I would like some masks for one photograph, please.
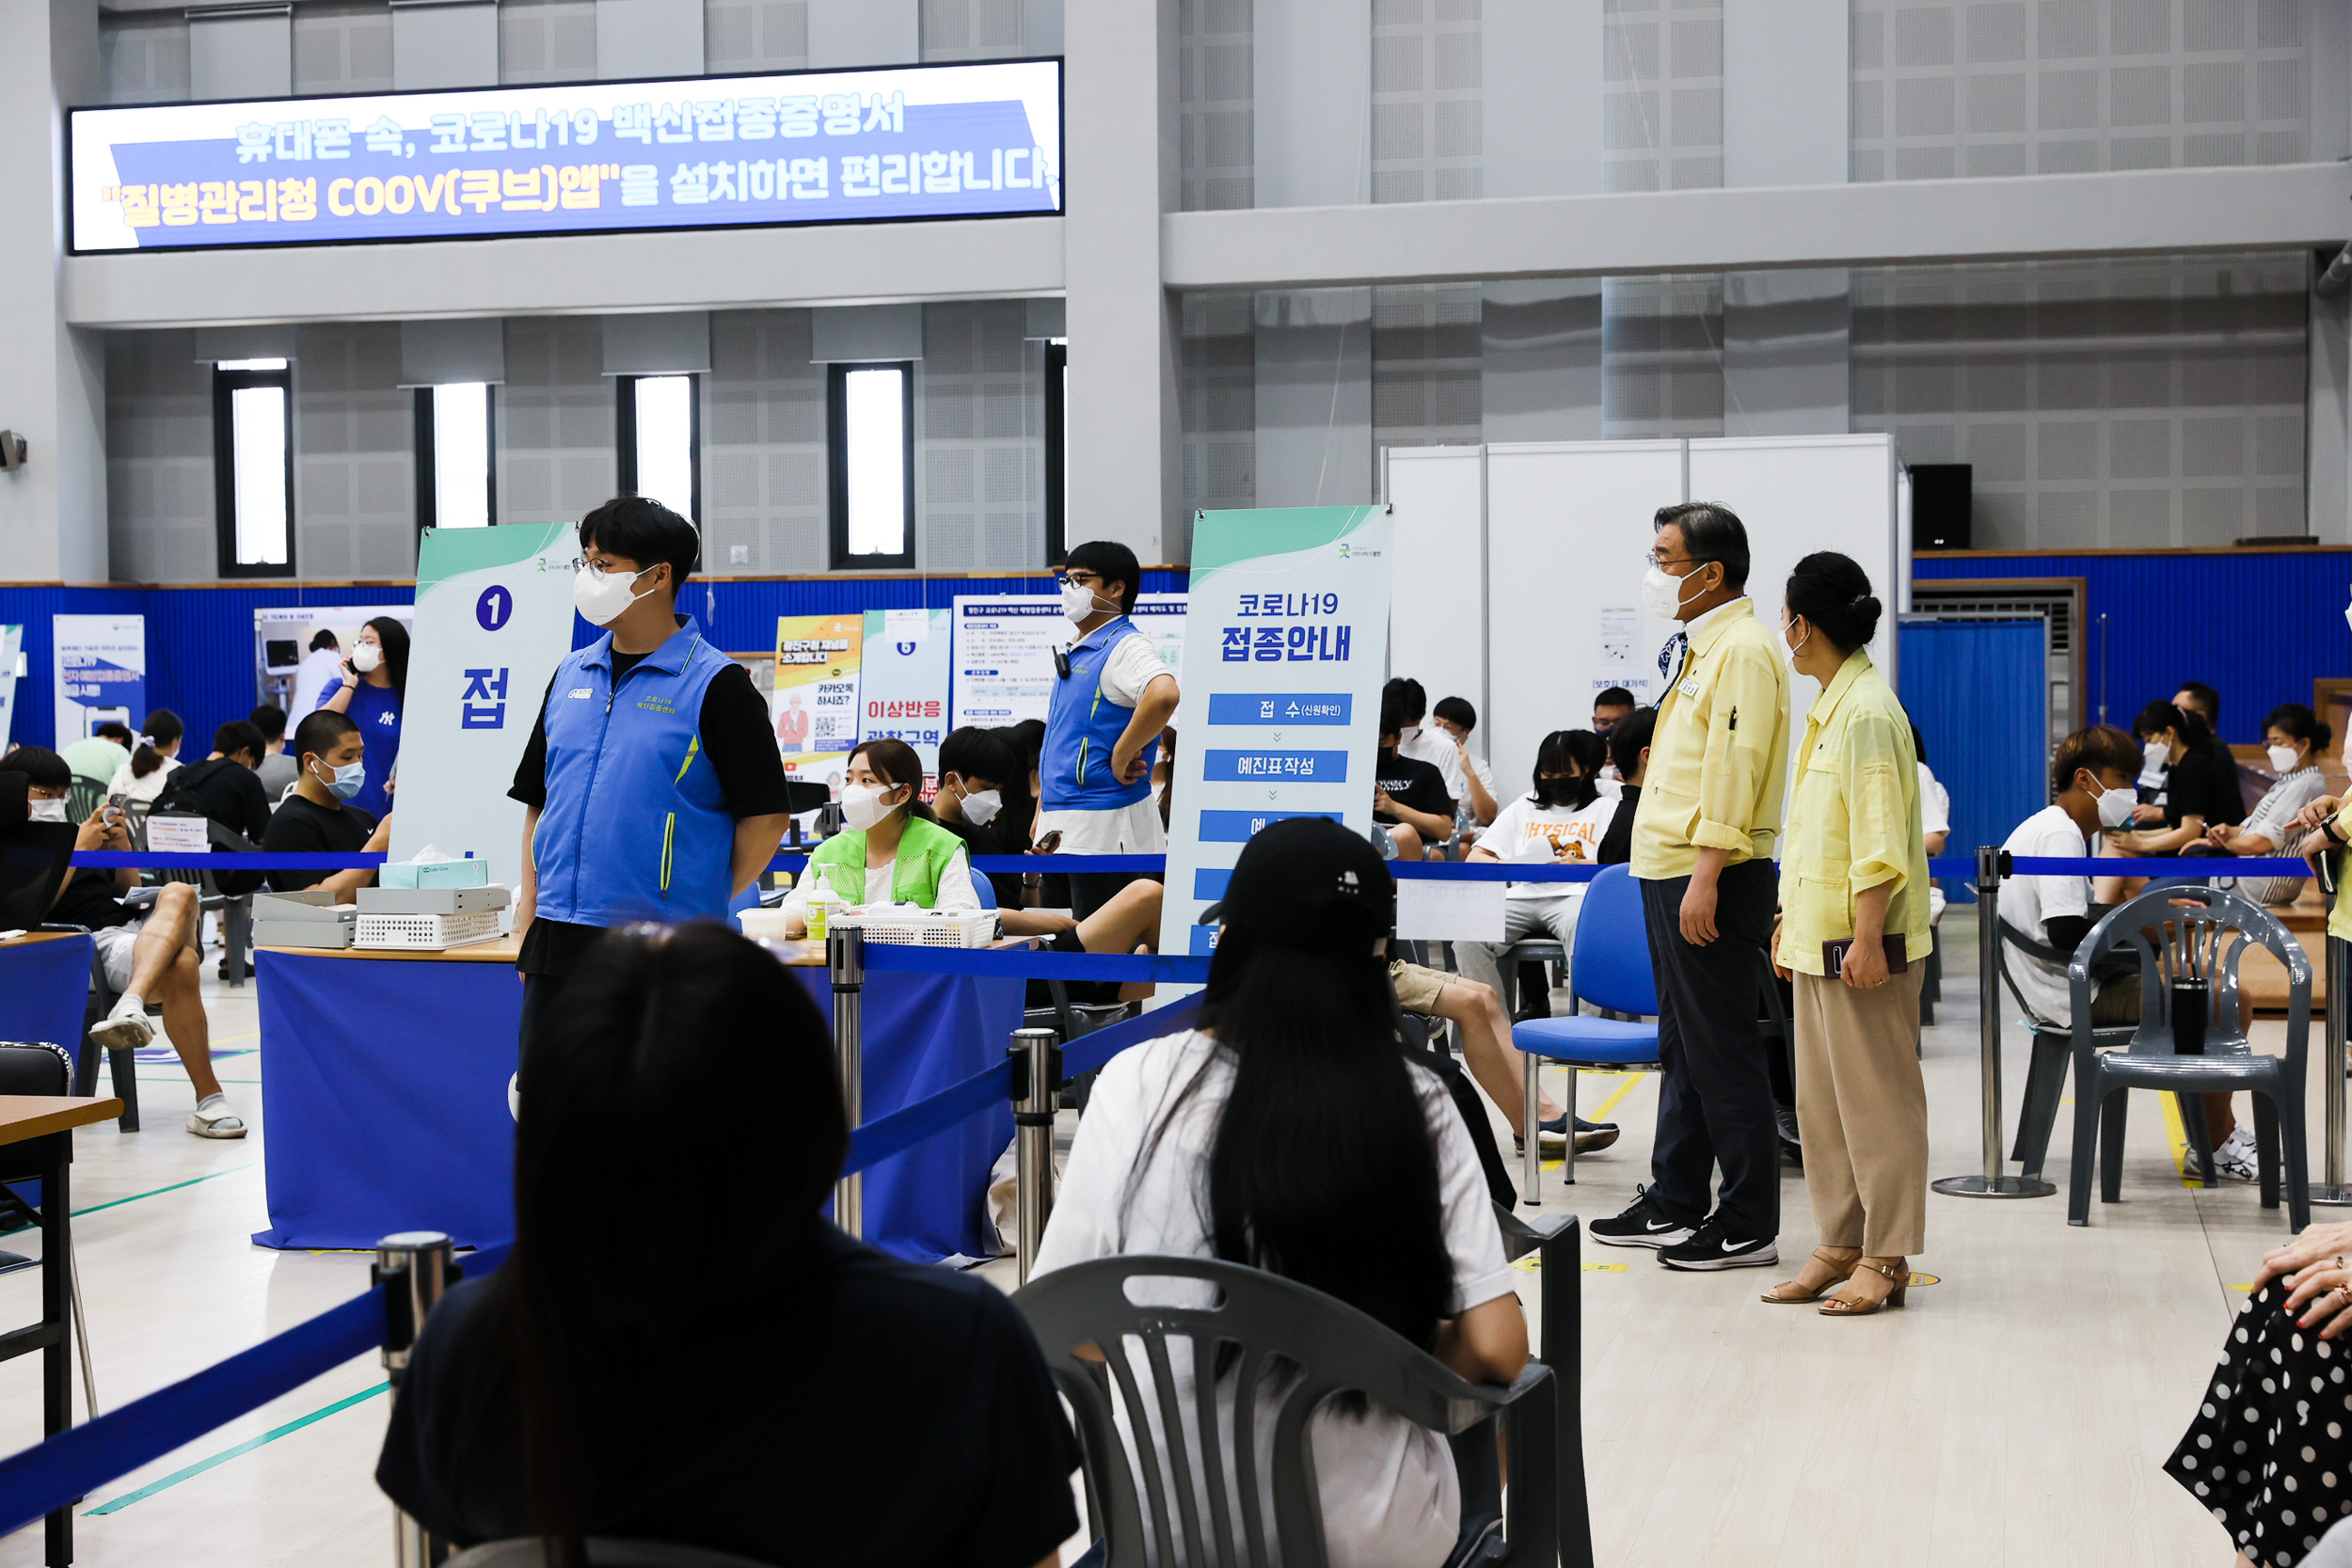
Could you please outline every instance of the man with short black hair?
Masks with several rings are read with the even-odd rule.
[[[1620,686],[1613,686],[1596,694],[1594,704],[1591,727],[1597,735],[1607,737],[1616,724],[1624,721],[1635,708],[1635,699],[1629,689]]]
[[[389,845],[390,816],[379,821],[365,810],[346,803],[364,785],[364,735],[346,715],[322,708],[305,716],[295,729],[293,746],[298,768],[295,789],[272,814],[262,844],[266,852],[340,854],[385,852]],[[270,887],[280,892],[325,887],[340,904],[356,902],[356,891],[375,881],[373,869],[353,867],[331,871],[279,869],[267,873]]]
[[[1457,808],[1466,807],[1478,827],[1491,826],[1502,808],[1495,793],[1493,771],[1487,761],[1469,751],[1469,740],[1477,724],[1477,712],[1468,700],[1455,695],[1438,699],[1431,712],[1434,738],[1451,749],[1464,792],[1456,796]],[[1476,836],[1473,829],[1466,832],[1465,838]]]
[[[1617,807],[1597,848],[1596,859],[1599,864],[1628,863],[1631,858],[1632,834],[1647,767],[1657,714],[1655,708],[1639,707],[1614,725],[1608,736],[1611,762],[1620,780]]]
[[[154,800],[154,811],[194,811],[246,838],[257,848],[265,837],[271,816],[270,801],[255,771],[267,744],[259,729],[247,721],[230,721],[217,728],[212,752],[205,760],[174,770]],[[222,873],[221,891],[233,895],[253,890],[262,884],[259,874]]]
[[[1424,723],[1428,708],[1425,688],[1417,680],[1409,677],[1393,677],[1385,683],[1382,695],[1384,710],[1393,705],[1400,721],[1398,752],[1403,755],[1424,762],[1438,768],[1448,797],[1458,802],[1468,798],[1468,785],[1459,763],[1459,747],[1448,736],[1433,733]]]
[[[1399,859],[1419,861],[1426,846],[1444,844],[1452,835],[1455,805],[1435,766],[1405,753],[1398,743],[1405,727],[1404,712],[1396,697],[1383,697],[1375,769],[1374,822],[1389,829]]]
[[[286,754],[287,712],[277,705],[265,702],[256,706],[247,718],[264,739],[264,752],[256,772],[267,799],[274,802],[295,779],[296,769],[294,758]]]

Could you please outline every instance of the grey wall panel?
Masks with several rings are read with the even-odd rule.
[[[1255,505],[1286,506],[1363,503],[1372,499],[1375,486],[1372,422],[1372,291],[1328,290],[1259,295],[1255,303]]]
[[[299,348],[298,329],[286,325],[257,324],[196,329],[190,341],[197,359],[209,363],[223,360],[295,357]]]
[[[1033,0],[920,0],[920,58],[926,62],[1002,58],[1060,52],[1060,7],[1057,1],[1049,7]]]
[[[1253,0],[1202,0],[1180,8],[1177,42],[1180,188],[1176,206],[1184,211],[1245,209],[1255,204],[1254,53]]]
[[[923,58],[921,18],[917,0],[807,0],[806,32],[809,67],[818,69],[915,63]]]
[[[898,305],[820,308],[811,310],[811,357],[820,363],[920,360],[925,357],[924,306],[910,304]]]
[[[211,578],[216,574],[211,369],[196,360],[192,332],[183,330],[104,334],[108,544],[110,566],[116,578],[137,581],[185,581]]]
[[[221,8],[189,10],[191,98],[198,101],[289,96],[293,90],[291,6],[281,5],[250,8]]]
[[[598,76],[596,0],[498,0],[500,80],[507,85],[594,80]]]
[[[1850,426],[1850,275],[1843,269],[1800,269],[1788,271],[1735,273],[1724,276],[1723,321],[1724,429],[1726,436],[1844,435]]]
[[[186,100],[190,90],[190,28],[184,11],[130,13],[110,11],[100,14],[101,76],[103,101],[109,103],[139,103]]]
[[[1183,499],[1185,511],[1241,509],[1255,505],[1256,387],[1254,298],[1245,293],[1184,295],[1181,305],[1181,411],[1183,451]]]
[[[596,0],[596,75],[606,80],[701,74],[706,65],[703,0]]]
[[[1373,290],[1371,394],[1373,438],[1375,448],[1476,444],[1482,437],[1482,396],[1481,290],[1473,285],[1421,285]]]
[[[502,383],[506,380],[503,323],[496,318],[401,322],[401,386],[413,388],[469,383]]]
[[[707,71],[713,73],[800,70],[807,65],[807,0],[705,0],[705,47]]]
[[[306,95],[388,91],[397,85],[394,64],[394,18],[387,0],[309,0],[294,9],[292,29],[294,92]]]
[[[500,84],[500,7],[491,0],[391,0],[393,85],[400,90],[495,86]]]
[[[1480,360],[1482,424],[1485,439],[1495,441],[1594,440],[1602,436],[1602,283],[1596,278],[1556,281],[1526,280],[1484,285]]]
[[[1484,194],[1494,197],[1581,194],[1602,190],[1600,157],[1604,73],[1602,0],[1486,0],[1484,7]]]
[[[309,325],[302,328],[294,377],[295,567],[306,578],[399,578],[414,576],[416,559],[413,393],[399,388],[400,332],[394,323]]]
[[[1366,202],[1371,192],[1372,0],[1268,0],[1256,8],[1253,50],[1255,205],[1267,208]]]
[[[603,372],[606,376],[698,374],[711,370],[710,315],[701,310],[610,315],[602,318]]]
[[[603,342],[599,321],[591,317],[512,318],[505,323],[506,385],[500,395],[501,440],[499,454],[500,516],[505,523],[574,520],[615,493],[616,400],[613,384],[603,375]]]
[[[702,469],[705,570],[710,575],[824,571],[828,517],[825,369],[810,362],[810,312],[799,309],[721,313],[713,321],[712,367],[703,396]]]
[[[925,350],[921,371],[922,444],[917,466],[924,477],[923,568],[931,571],[1033,569],[1044,562],[1042,485],[1042,352],[1025,338],[1026,312],[1023,301],[924,307],[922,314]]]
[[[1371,16],[1370,199],[1380,203],[1475,198],[1484,195],[1484,37],[1479,9],[1473,6],[1406,4],[1375,7]]]

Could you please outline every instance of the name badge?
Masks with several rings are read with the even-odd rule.
[[[1677,689],[1687,698],[1695,699],[1699,693],[1699,687],[1694,676],[1688,677],[1678,684]]]
[[[571,689],[566,696],[570,699],[587,700],[592,698],[592,692],[591,689],[582,688]]]

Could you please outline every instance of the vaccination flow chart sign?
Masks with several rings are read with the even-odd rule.
[[[88,736],[96,724],[111,720],[125,723],[135,733],[149,709],[144,691],[146,656],[143,615],[53,615],[53,653],[55,671],[56,746],[60,749]]]
[[[70,110],[71,245],[74,252],[495,237],[576,232],[975,217],[1062,212],[1061,63],[1045,58],[824,71]]]
[[[1184,714],[1175,772],[1160,951],[1205,955],[1214,945],[1214,928],[1195,926],[1200,911],[1219,898],[1244,844],[1269,822],[1294,816],[1324,816],[1363,833],[1371,825],[1380,691],[1385,676],[1393,555],[1391,509],[1380,505],[1201,512],[1195,530],[1188,611],[1190,630],[1179,676]]]
[[[468,852],[489,861],[491,882],[520,887],[524,807],[506,796],[558,661],[571,649],[576,524],[560,523],[427,531],[421,541],[411,656],[393,800],[391,857],[408,861],[428,846],[460,859]]]
[[[973,725],[994,728],[1046,718],[1056,673],[1054,655],[1075,640],[1075,627],[1063,613],[1057,595],[957,595],[954,600],[954,682],[951,729]],[[1184,594],[1140,594],[1132,617],[1171,672],[1180,675],[1188,598]]]
[[[864,644],[860,680],[859,740],[894,736],[914,747],[927,773],[937,775],[939,745],[948,727],[946,714],[949,679],[950,611],[940,609],[867,610],[864,615]]]

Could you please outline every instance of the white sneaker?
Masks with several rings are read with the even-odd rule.
[[[144,1048],[154,1037],[154,1028],[142,1010],[112,1013],[89,1030],[88,1037],[93,1044],[105,1051]]]
[[[2213,1150],[2217,1174],[2225,1180],[2251,1183],[2259,1179],[2257,1144],[2249,1129],[2239,1127]]]
[[[215,1094],[201,1101],[188,1119],[186,1129],[190,1133],[203,1137],[229,1139],[245,1137],[247,1128],[231,1111],[224,1094]]]

